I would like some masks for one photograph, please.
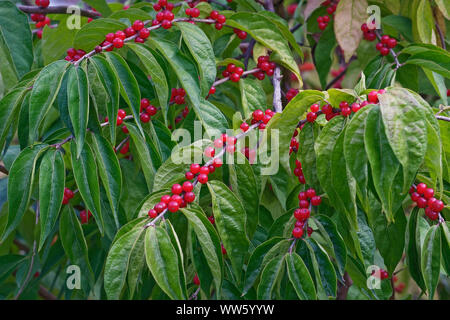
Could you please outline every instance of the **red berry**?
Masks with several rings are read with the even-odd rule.
[[[116,124],[118,126],[120,126],[123,122],[123,121],[122,117],[118,116],[117,115]]]
[[[208,175],[206,174],[200,174],[199,173],[198,178],[199,183],[204,184],[208,182]]]
[[[211,11],[210,15],[211,19],[217,20],[218,16],[219,16],[219,12],[215,10],[214,10],[212,11]]]
[[[170,201],[168,204],[168,210],[173,213],[179,210],[179,203],[175,201]]]
[[[255,119],[257,121],[261,121],[263,119],[264,115],[263,111],[259,109],[258,109],[253,112],[253,119]]]
[[[333,109],[331,105],[327,104],[323,106],[322,107],[322,112],[327,115],[332,113],[333,111]]]
[[[351,111],[355,113],[360,110],[361,106],[359,103],[353,103],[351,107]]]
[[[153,105],[148,106],[145,110],[145,112],[149,114],[151,116],[155,115],[157,112],[156,106],[155,108]]]
[[[438,213],[442,211],[444,207],[444,203],[440,200],[437,200],[432,203],[432,207],[431,207],[433,211],[438,212]]]
[[[429,199],[433,197],[434,195],[434,190],[432,188],[429,188],[425,189],[424,193],[424,197],[427,199]]]
[[[188,180],[192,180],[195,176],[192,172],[189,171],[185,173],[185,178]]]
[[[194,187],[192,183],[188,181],[185,181],[182,186],[182,191],[186,192],[190,192],[192,191]]]
[[[219,138],[214,140],[214,144],[215,148],[221,148],[223,147],[223,143],[222,139]]]
[[[211,223],[212,224],[216,223],[215,222],[215,220],[214,216],[209,216],[208,219]]]
[[[192,192],[186,192],[184,195],[184,200],[188,203],[190,203],[194,201],[195,199],[195,194]]]
[[[312,236],[311,235],[314,231],[311,227],[308,227],[307,230],[308,237]]]
[[[309,208],[309,201],[305,200],[300,200],[299,203],[299,207],[302,208]]]
[[[378,97],[378,92],[376,91],[371,91],[368,95],[368,101],[373,104],[375,104],[379,102]]]
[[[62,204],[65,205],[69,203],[70,199],[65,195],[63,197]]]
[[[205,148],[204,155],[207,157],[214,157],[215,153],[215,149],[213,147],[209,146],[210,147]]]
[[[122,118],[123,118],[127,115],[126,114],[125,110],[121,109],[119,109],[118,112],[118,116]]]
[[[124,31],[127,37],[130,37],[136,34],[136,31],[131,27],[129,27],[124,30]]]
[[[219,158],[214,158],[213,162],[213,166],[216,168],[218,168],[222,166],[223,164],[222,160]]]
[[[351,113],[351,109],[349,107],[345,107],[341,109],[341,114],[345,117],[349,116]]]
[[[151,218],[156,218],[158,214],[156,210],[154,209],[150,209],[148,212],[148,216]]]
[[[421,208],[425,208],[427,205],[427,200],[425,198],[421,197],[418,198],[416,202],[418,207]]]
[[[313,112],[308,112],[306,119],[308,123],[309,122],[311,123],[314,122],[317,118],[317,114]]]
[[[307,200],[308,198],[306,192],[300,192],[298,195],[298,199],[301,200]],[[301,170],[300,167],[299,169]]]
[[[297,239],[302,237],[303,236],[303,232],[304,232],[302,228],[295,227],[292,232],[292,234],[296,239],[297,237]]]
[[[319,29],[323,31],[324,30],[325,30],[328,24],[323,22],[322,22],[318,23],[318,25]]]
[[[238,82],[240,79],[240,75],[236,73],[232,73],[230,77],[230,80],[233,82]]]
[[[74,196],[74,195],[73,191],[68,188],[65,188],[64,191],[64,196],[68,198],[68,199],[72,199]]]
[[[163,20],[161,24],[161,25],[164,29],[168,29],[171,28],[172,24],[172,22],[168,20]]]
[[[315,196],[316,196],[316,191],[313,189],[311,188],[307,190],[306,193],[307,198],[311,198]]]
[[[200,169],[199,173],[202,174],[206,174],[207,176],[210,172],[209,173],[209,168],[206,166],[202,166]]]
[[[35,3],[41,7],[44,7],[45,8],[49,6],[50,2],[49,0],[40,0],[40,4]],[[36,0],[37,3],[38,0]]]
[[[226,17],[223,15],[221,15],[219,14],[216,20],[217,20],[218,23],[224,24],[226,21]]]
[[[142,113],[140,116],[140,120],[144,123],[146,123],[150,121],[150,116],[146,113]]]
[[[123,126],[122,127],[122,132],[126,134],[130,133],[129,132],[129,131],[125,125]]]
[[[385,47],[384,47],[380,49],[380,54],[383,56],[387,56],[389,53],[389,48]]]
[[[411,197],[412,201],[416,202],[420,197],[419,193],[415,192],[414,191],[411,195]]]
[[[386,44],[387,44],[390,39],[391,38],[387,35],[383,35],[381,38],[381,43]]]
[[[419,183],[416,188],[418,193],[422,195],[422,193],[423,195],[426,189],[427,189],[427,185],[424,183]]]
[[[123,40],[127,37],[126,36],[125,32],[124,32],[120,30],[118,31],[116,31],[114,35],[115,38],[118,38]]]
[[[312,104],[310,108],[312,113],[313,111],[314,113],[318,112],[320,107],[319,104],[313,104],[313,106]]]
[[[194,174],[196,174],[200,172],[200,170],[201,166],[199,164],[193,163],[195,164],[191,164],[190,167],[190,172]]]
[[[116,48],[122,48],[124,43],[122,39],[120,38],[115,38],[113,41],[113,46]]]
[[[305,208],[300,208],[302,209],[297,209],[294,211],[294,215],[296,219],[300,221],[304,221],[310,217],[310,213],[309,209]]]
[[[176,194],[175,194],[171,196],[170,201],[174,201],[178,203],[180,206],[182,203],[183,199],[180,195]]]
[[[225,248],[221,242],[221,247],[222,253],[223,255],[227,255],[227,252]]]
[[[192,8],[191,11],[191,16],[195,18],[199,16],[200,14],[200,10],[197,8]]]
[[[172,185],[172,186],[171,190],[173,194],[181,194],[181,193],[183,190],[182,186],[179,184],[176,184]]]
[[[427,205],[430,207],[432,207],[433,201],[434,203],[437,199],[433,197],[431,199],[430,197],[427,201]]]
[[[162,202],[168,204],[170,202],[171,198],[171,196],[169,195],[163,195],[160,200]]]
[[[314,206],[319,206],[321,203],[321,197],[319,196],[315,196],[311,198],[311,204]]]
[[[193,283],[198,286],[200,285],[200,281],[198,276],[196,273],[193,279]]]

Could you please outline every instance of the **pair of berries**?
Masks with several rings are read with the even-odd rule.
[[[377,272],[374,270],[372,271],[372,275],[378,277],[382,280],[388,279],[389,277],[389,273],[385,270],[380,268],[381,269]]]
[[[330,21],[330,16],[326,15],[324,16],[319,16],[317,19],[319,29],[323,31],[324,30],[325,30],[328,25],[328,24]]]
[[[79,49],[78,50],[74,48],[69,48],[67,51],[67,55],[65,58],[66,61],[71,61],[69,62],[76,61],[77,61],[87,53],[83,50]]]
[[[388,36],[389,35],[383,35],[381,38],[381,40],[378,44],[377,42],[376,48],[380,53],[382,56],[386,56],[390,53],[390,49],[392,49],[396,47],[397,45],[397,40]]]
[[[335,1],[329,0],[327,0],[323,2],[322,1],[321,6],[327,7],[327,13],[331,15],[336,11],[338,3],[341,1],[339,0],[333,0]]]
[[[254,76],[259,80],[263,80],[265,77],[264,73],[268,76],[273,76],[276,65],[274,62],[271,62],[269,56],[259,56],[257,62],[257,68],[261,69],[262,70],[255,73],[254,72]]]
[[[124,155],[126,155],[129,151],[130,143],[129,139],[122,147],[119,152]],[[122,126],[122,130],[125,132],[124,128],[125,128],[127,133],[128,133],[128,130],[125,125],[123,128]]]
[[[83,210],[80,212],[80,216],[81,224],[87,224],[92,216],[92,214],[89,210],[85,211],[87,210]]]
[[[120,109],[119,108],[117,117],[116,121],[116,125],[118,126],[122,125],[123,121],[123,120],[126,116],[126,111],[122,109]],[[109,122],[109,121],[108,117],[105,117],[105,122]]]
[[[185,99],[186,91],[182,88],[172,88],[170,102],[174,102],[176,104],[181,105],[185,103]]]
[[[368,95],[368,97],[367,101],[372,104],[376,104],[380,102],[379,101],[378,95],[384,94],[387,91],[383,89],[379,89],[381,90],[375,90],[371,91]]]
[[[374,31],[375,27],[374,23],[370,28],[365,22],[361,27],[361,31],[363,31],[363,35],[366,40],[371,42],[376,40],[376,35]]]
[[[419,183],[416,187],[412,186],[411,187],[409,192],[412,200],[416,203],[419,208],[424,208],[426,216],[431,220],[437,220],[439,217],[439,213],[444,209],[444,204],[442,201],[435,198],[434,195],[435,194],[434,189],[430,188],[429,189],[425,183]]]
[[[49,0],[35,0],[35,4],[40,7],[45,8],[47,8],[49,6],[50,2]]]
[[[68,204],[71,198],[72,199],[74,196],[74,192],[68,188],[66,188],[65,187],[64,192],[62,203],[64,205]]]
[[[267,109],[263,112],[262,110],[258,109],[252,112],[252,114],[251,125],[255,124],[259,122],[258,128],[263,131],[266,127],[266,126],[271,119],[273,117],[274,113],[271,109]],[[244,132],[248,130],[249,126],[245,121],[244,123],[242,123],[240,127]]]
[[[50,18],[46,17],[48,16],[43,16],[45,17],[44,20],[43,20],[36,22],[36,28],[42,28],[46,25],[48,25],[50,27],[51,22]]]
[[[247,31],[246,33],[245,31],[234,28],[233,31],[237,36],[239,38],[242,40],[246,39],[247,35]]]
[[[226,17],[223,15],[219,14],[219,12],[215,10],[212,10],[209,17],[210,18],[216,21],[215,26],[215,27],[217,30],[221,30],[222,29],[224,24],[226,21]]]
[[[298,177],[298,179],[301,184],[305,184],[306,182],[305,178],[303,174],[301,162],[298,160],[295,161],[296,167],[294,169],[294,175]]]
[[[141,122],[146,123],[150,121],[151,120],[151,116],[153,116],[157,113],[157,109],[155,106],[151,105],[149,100],[146,98],[142,98],[144,99],[141,99],[140,107],[141,115],[140,113],[140,118]]]
[[[289,153],[290,155],[293,151],[294,152],[296,153],[299,149],[299,143],[295,137],[292,137],[291,140],[290,144]]]
[[[189,17],[195,18],[199,17],[200,13],[200,10],[197,8],[187,8],[185,11],[186,15],[191,16]]]
[[[222,74],[225,78],[228,77],[233,82],[238,82],[243,74],[244,71],[243,68],[237,66],[232,63],[229,63],[226,68],[222,73]]]

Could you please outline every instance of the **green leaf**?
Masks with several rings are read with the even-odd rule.
[[[224,183],[216,180],[208,182],[207,185],[212,197],[213,211],[216,225],[224,246],[231,261],[232,267],[237,279],[241,279],[242,268],[247,251],[250,243],[246,233],[246,213],[240,201],[229,189]]]
[[[4,42],[7,49],[8,59],[12,61],[12,65],[19,80],[20,78],[30,71],[33,61],[33,49],[32,34],[31,32],[27,14],[20,11],[14,3],[10,1],[0,1],[0,42]]]
[[[90,59],[91,64],[95,67],[99,78],[104,88],[107,92],[109,97],[109,102],[107,105],[107,113],[108,119],[116,119],[119,107],[119,84],[118,79],[115,74],[111,66],[106,59],[102,57],[97,55]],[[110,134],[112,143],[115,143],[116,139],[116,125],[109,125]]]
[[[319,77],[320,82],[322,89],[326,88],[328,76],[332,65],[333,60],[332,58],[336,44],[336,40],[334,31],[332,27],[327,27],[323,32],[317,44],[317,46],[314,52],[314,60],[317,70]]]
[[[244,113],[245,118],[249,118],[252,112],[258,109],[265,109],[267,104],[266,94],[265,93],[261,83],[259,80],[255,80],[248,78],[244,78],[239,81],[239,87],[241,94],[241,102]]]
[[[249,239],[252,239],[258,225],[259,207],[259,201],[260,187],[257,181],[256,175],[253,171],[252,167],[242,153],[236,153],[235,163],[228,166],[230,174],[230,182],[232,186],[232,189],[244,205],[245,202],[245,209],[247,218],[246,223],[247,234]]]
[[[441,12],[445,17],[448,20],[450,20],[450,4],[448,1],[442,0],[435,0],[435,2],[438,6]]]
[[[426,234],[425,239],[422,246],[421,267],[427,289],[428,289],[428,296],[430,300],[433,299],[436,288],[439,281],[440,268],[441,250],[441,240],[440,229],[438,225],[435,225],[430,228]]]
[[[64,250],[71,263],[71,264],[78,265],[82,271],[81,278],[81,286],[83,291],[87,294],[89,293],[89,288],[92,288],[94,284],[94,275],[89,261],[87,245],[80,222],[77,216],[70,205],[66,205],[61,214],[59,229],[59,233]]]
[[[145,239],[145,252],[147,264],[156,282],[163,291],[172,299],[186,299],[180,281],[180,277],[178,261],[178,255],[176,250],[172,244],[168,234],[165,229],[158,226],[147,228]]]
[[[412,211],[409,218],[406,231],[406,235],[405,239],[406,245],[405,251],[406,259],[406,263],[408,267],[409,272],[411,276],[422,290],[425,292],[426,288],[424,280],[421,269],[421,248],[419,226],[419,219],[421,219],[419,212],[419,208],[415,207]]]
[[[312,250],[311,254],[314,253],[314,258],[317,262],[318,269],[322,284],[326,293],[330,297],[336,297],[337,289],[337,278],[335,270],[327,254],[324,250],[313,238],[309,238],[307,241],[309,245]]]
[[[107,0],[84,0],[84,2],[91,6],[91,7],[102,14],[102,17],[107,17],[112,13],[111,9],[106,1]]]
[[[344,52],[345,61],[348,62],[358,47],[363,35],[360,29],[361,25],[367,21],[367,10],[368,4],[366,0],[341,0],[338,5],[333,19],[334,21],[334,30],[338,44]]]
[[[11,232],[15,230],[21,221],[23,216],[29,205],[37,160],[48,147],[47,145],[41,144],[37,144],[25,148],[14,161],[9,173],[8,184],[8,221],[3,231],[3,235],[1,241],[5,240]]]
[[[99,180],[94,155],[89,145],[85,144],[77,160],[76,155],[77,148],[76,144],[72,139],[70,148],[71,152],[71,158],[74,177],[81,196],[88,210],[91,211],[102,235],[104,232],[104,225],[101,213]]]
[[[356,184],[356,192],[365,212],[369,212],[369,208],[370,206],[368,192],[369,170],[369,162],[365,151],[364,138],[364,131],[365,133],[367,115],[371,109],[372,105],[368,105],[354,115],[349,123],[345,132],[344,145],[344,155],[346,164],[348,169],[355,180]]]
[[[411,55],[405,62],[405,64],[411,64],[420,66],[420,67],[428,69],[437,73],[447,78],[450,78],[450,70],[449,72],[450,64],[450,54],[446,53],[436,50],[425,50],[427,51],[422,51]]]
[[[68,108],[74,132],[74,134],[77,144],[77,149],[76,156],[79,157],[84,145],[89,115],[89,93],[87,76],[83,68],[77,67],[72,67],[68,69],[67,95],[68,99]]]
[[[316,156],[314,148],[314,143],[319,133],[317,126],[308,122],[307,122],[302,129],[299,134],[299,145],[301,146],[297,156],[300,161],[302,165],[304,175],[308,185],[317,190],[320,190],[319,182],[317,177]]]
[[[416,41],[426,43],[432,43],[434,24],[434,19],[432,10],[430,2],[425,0],[418,0],[418,4],[417,9],[413,13],[413,17],[414,29],[417,33],[417,37]]]
[[[165,123],[167,123],[168,107],[167,103],[168,99],[168,92],[169,92],[167,80],[163,69],[153,55],[151,51],[142,46],[137,44],[127,43],[127,46],[133,50],[139,58],[143,65],[146,71],[150,76],[155,88],[160,106],[163,112],[163,116]]]
[[[63,75],[68,64],[67,61],[62,61],[58,60],[43,68],[37,77],[31,93],[29,112],[29,135],[30,141],[34,141],[38,140],[38,129],[52,105],[56,97],[60,87]]]
[[[139,133],[137,128],[132,124],[126,124],[131,138],[136,147],[137,152],[147,185],[149,192],[153,191],[152,190],[152,186],[154,182],[154,177],[156,169],[151,154],[148,143],[148,139],[143,138]]]
[[[265,265],[268,263],[267,258],[271,259],[271,258],[275,257],[268,253],[274,248],[279,249],[281,244],[287,247],[290,243],[286,240],[284,240],[280,237],[272,237],[255,248],[251,255],[247,264],[247,268],[245,274],[243,290],[242,295],[245,295],[253,286]],[[280,253],[281,250],[274,251]]]
[[[291,171],[289,163],[289,146],[294,131],[304,114],[313,103],[320,101],[324,98],[324,94],[321,92],[313,90],[305,90],[296,95],[288,104],[284,109],[282,113],[278,116],[275,115],[269,123],[266,131],[271,131],[275,129],[279,130],[279,155],[280,163],[283,165],[287,172]]]
[[[117,228],[119,228],[119,204],[122,187],[122,175],[119,162],[112,146],[106,138],[94,133],[92,135],[92,141],[91,145],[96,158],[100,176],[108,198]]]
[[[39,195],[40,217],[40,223],[41,229],[39,245],[39,251],[41,249],[57,221],[63,198],[65,185],[65,171],[64,160],[62,154],[59,150],[53,150],[53,149],[46,152],[42,159],[40,166],[39,179]]]
[[[402,164],[404,181],[403,188],[404,192],[408,190],[415,177],[417,171],[424,159],[427,147],[427,131],[425,119],[425,115],[421,108],[417,108],[413,104],[415,100],[406,89],[398,88],[391,88],[384,94],[380,96],[380,109],[387,139],[398,161]]]
[[[379,106],[375,106],[370,111],[367,117],[364,142],[367,155],[370,163],[373,182],[376,191],[381,201],[383,209],[389,222],[393,221],[395,213],[400,206],[405,196],[403,189],[404,180],[403,177],[402,167],[392,150],[387,139]]]
[[[150,45],[158,49],[164,56],[170,64],[185,91],[189,100],[189,105],[193,107],[197,116],[201,122],[207,133],[211,136],[218,131],[221,132],[225,132],[228,127],[227,121],[224,115],[211,103],[204,99],[201,92],[196,68],[192,61],[185,56],[174,43],[160,39],[158,41],[150,39],[148,41]]]
[[[144,135],[140,120],[140,103],[141,99],[139,87],[137,81],[126,62],[119,54],[113,52],[109,52],[105,55],[107,59],[113,68],[117,77],[119,81],[120,94],[130,108],[135,122],[142,136]],[[111,123],[115,124],[115,120]]]
[[[447,221],[445,222],[440,224],[442,239],[441,238],[442,250],[442,264],[447,275],[449,275],[450,273],[450,234],[449,227],[450,223]]]
[[[395,222],[388,222],[383,214],[379,214],[376,218],[373,224],[373,231],[377,247],[384,260],[387,270],[391,274],[394,272],[397,265],[401,259],[403,254],[405,243],[405,234],[407,221],[403,209],[401,208],[394,214]]]
[[[0,152],[2,152],[6,141],[10,131],[11,125],[18,117],[20,112],[20,108],[22,104],[23,98],[28,91],[23,91],[23,89],[13,89],[0,100]]]
[[[121,21],[107,18],[103,18],[101,19],[96,19],[86,24],[80,29],[78,31],[76,35],[73,43],[73,47],[82,49],[87,52],[92,50],[100,43],[105,40],[106,34],[116,32],[117,30],[121,30],[126,29],[127,25]]]
[[[71,23],[68,23],[68,19],[65,18],[60,20],[57,26],[50,28],[49,26],[45,26],[42,30],[43,30],[41,42],[42,54],[43,59],[45,65],[60,59],[63,57],[66,52],[67,48],[71,48],[74,39],[78,29],[69,29],[68,26]],[[66,16],[70,18],[70,15]]]
[[[130,267],[131,258],[134,252],[144,241],[144,232],[145,230],[142,225],[138,224],[125,233],[117,234],[107,256],[104,275],[104,286],[108,299],[113,300],[119,299],[126,281],[126,277]]]
[[[247,32],[251,37],[271,50],[275,53],[274,57],[276,61],[280,63],[295,74],[299,80],[301,78],[298,66],[293,57],[287,40],[276,24],[269,19],[264,15],[256,13],[244,12],[240,12],[232,15],[231,17],[227,18],[227,25]]]
[[[194,231],[202,250],[211,273],[213,277],[218,296],[220,296],[220,293],[223,275],[223,261],[219,236],[210,222],[200,208],[196,209],[196,208],[191,207],[189,208],[180,209],[188,220],[190,225]]]
[[[317,299],[315,287],[311,276],[305,264],[302,259],[296,252],[290,254],[286,254],[285,258],[287,266],[287,271],[289,279],[295,290],[299,299],[304,300],[313,300]]]
[[[216,78],[216,68],[214,52],[210,41],[204,32],[196,25],[186,22],[180,22],[176,24],[180,30],[185,43],[196,62],[199,70],[201,93],[203,97],[207,96],[210,89]]]
[[[272,293],[278,280],[281,273],[282,268],[284,265],[284,256],[280,256],[273,259],[266,265],[262,272],[260,281],[257,290],[257,296],[259,300],[272,300]]]

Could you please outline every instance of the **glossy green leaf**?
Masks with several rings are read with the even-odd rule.
[[[77,33],[74,40],[73,47],[82,49],[88,52],[92,50],[100,43],[105,40],[106,34],[116,32],[117,30],[121,30],[126,29],[127,25],[121,21],[107,18],[103,18],[101,19],[96,19],[84,25]]]
[[[0,101],[0,151],[2,151],[8,136],[12,124],[14,120],[18,118],[20,110],[24,95],[28,91],[24,91],[21,89],[14,89],[4,96],[2,98]]]
[[[279,256],[281,257],[276,257],[269,262],[267,264],[264,268],[262,272],[260,281],[257,290],[257,296],[259,300],[272,300],[272,293],[276,285],[284,265],[284,256]]]
[[[314,239],[310,238],[307,240],[314,254],[314,257],[317,263],[322,284],[326,293],[330,297],[336,297],[337,289],[337,278],[335,270],[327,254]]]
[[[112,13],[111,9],[108,5],[107,1],[105,0],[84,0],[84,1],[97,11],[102,14],[102,17],[107,17]]]
[[[8,201],[8,220],[4,230],[1,241],[4,241],[9,234],[16,229],[29,205],[36,166],[38,160],[41,155],[49,146],[42,144],[38,144],[27,147],[23,150],[15,160],[12,165],[9,175],[8,184],[8,193],[7,197]]]
[[[107,139],[97,134],[92,134],[92,143],[90,144],[92,148],[96,158],[100,176],[108,198],[117,228],[119,228],[119,220],[118,216],[119,208],[119,203],[122,187],[122,175],[119,162],[112,146]]]
[[[88,210],[90,210],[95,219],[101,233],[103,234],[104,230],[103,219],[101,213],[99,179],[97,171],[97,167],[93,153],[89,145],[85,144],[80,154],[80,156],[77,160],[76,154],[77,148],[76,144],[72,139],[70,148],[71,152],[71,158],[74,177],[80,194]]]
[[[406,231],[405,243],[406,243],[405,253],[406,257],[406,263],[408,267],[409,272],[411,276],[422,290],[425,291],[426,289],[424,280],[421,269],[421,248],[419,228],[419,219],[421,219],[419,212],[419,208],[417,207],[412,210],[409,218]]]
[[[300,147],[298,151],[297,156],[300,161],[302,165],[303,174],[309,186],[310,186],[318,191],[320,188],[318,179],[317,175],[316,156],[314,148],[314,142],[318,136],[319,132],[318,128],[313,124],[307,122],[302,129],[299,134],[298,139]]]
[[[208,182],[208,188],[212,197],[213,211],[216,225],[224,246],[231,261],[234,273],[238,279],[240,279],[245,256],[249,247],[249,240],[246,233],[246,214],[243,206],[240,201],[229,189],[223,182],[222,182],[216,180]]]
[[[336,46],[336,39],[334,31],[332,26],[328,26],[323,32],[317,44],[317,46],[314,52],[314,59],[322,89],[325,89],[327,85],[327,81],[331,66],[333,61],[331,57],[333,56],[334,50]],[[335,24],[332,21],[331,24]]]
[[[422,246],[421,267],[428,293],[429,300],[433,299],[436,288],[439,280],[441,256],[441,240],[440,229],[438,225],[435,225],[430,228],[426,234],[425,239]]]
[[[71,206],[65,206],[65,207],[61,214],[59,229],[59,233],[64,250],[72,264],[78,265],[82,271],[81,282],[82,290],[88,293],[90,288],[92,288],[94,283],[94,277],[92,268],[89,260],[87,243],[79,220]]]
[[[181,31],[182,36],[191,54],[197,63],[199,71],[201,92],[202,96],[206,97],[216,77],[216,66],[214,52],[210,41],[202,29],[195,25],[187,22],[180,22],[176,24]]]
[[[145,229],[139,223],[125,233],[117,234],[114,240],[113,244],[109,250],[105,265],[104,280],[105,291],[109,300],[114,300],[119,299],[126,281],[126,277],[130,267],[130,261],[134,251],[144,242]]]
[[[127,46],[134,51],[141,61],[145,69],[150,76],[155,88],[160,106],[162,108],[164,120],[167,124],[168,104],[167,106],[168,96],[168,92],[169,92],[167,80],[163,69],[153,55],[150,50],[146,49],[140,45],[128,43]]]
[[[168,234],[164,228],[156,226],[147,228],[145,239],[145,252],[147,264],[155,280],[161,289],[172,299],[186,299],[180,281],[181,277],[180,276],[178,262],[178,254],[171,242]]]
[[[40,217],[40,223],[41,229],[39,245],[39,251],[43,246],[45,241],[56,224],[64,195],[65,181],[65,167],[62,153],[58,150],[51,149],[45,153],[40,164],[39,179],[39,195]]]
[[[91,63],[95,68],[97,72],[99,78],[104,88],[108,94],[109,98],[109,102],[106,110],[108,119],[116,119],[119,107],[119,84],[118,79],[115,74],[111,66],[106,59],[98,55],[91,58]],[[116,139],[116,125],[109,125],[110,134],[112,143],[115,143]]]
[[[119,83],[120,93],[122,97],[130,108],[132,112],[133,118],[142,136],[144,135],[140,120],[140,105],[141,97],[139,87],[137,81],[126,62],[119,54],[112,52],[108,52],[106,57],[109,62],[114,70],[117,78],[119,79]]]
[[[294,288],[299,299],[304,300],[316,300],[316,292],[314,284],[310,274],[305,264],[302,259],[296,252],[290,254],[286,254],[285,258],[287,266],[287,271],[289,279]]]
[[[239,81],[239,87],[241,94],[241,98],[242,108],[244,112],[244,115],[246,118],[250,116],[252,112],[258,109],[262,110],[266,108],[267,102],[266,95],[260,81],[248,78],[244,78]]]
[[[76,143],[77,141],[77,151],[76,156],[79,157],[84,145],[88,122],[89,114],[89,92],[87,76],[82,67],[73,67],[68,69],[67,92],[68,104],[68,108],[74,132]]]
[[[447,220],[445,223],[441,223],[440,225],[442,238],[441,241],[442,247],[441,251],[442,255],[442,264],[447,275],[449,275],[450,273],[450,233],[449,228],[450,224]]]
[[[50,109],[56,97],[60,87],[63,75],[68,64],[67,61],[58,60],[44,67],[37,77],[31,93],[29,112],[29,135],[30,141],[34,141],[38,140],[38,134],[39,127]]]

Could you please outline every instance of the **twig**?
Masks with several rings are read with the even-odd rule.
[[[277,66],[275,69],[273,77],[272,82],[274,88],[273,101],[273,105],[275,112],[282,112],[281,90],[281,83],[282,77],[280,68]]]
[[[198,294],[200,291],[200,286],[199,286],[189,299],[190,300],[197,299]]]
[[[266,0],[265,5],[265,6],[268,11],[275,12],[275,10],[272,0]]]
[[[298,239],[294,238],[291,245],[290,244],[289,250],[289,254],[292,254],[293,248],[294,247],[297,240]]]
[[[289,30],[291,31],[289,32],[293,33],[301,27],[302,25],[303,24],[299,23],[297,24]]]
[[[10,174],[9,173],[9,171],[2,165],[0,165],[0,172],[6,175]]]
[[[244,57],[244,65],[246,69],[248,67],[248,63],[249,59],[252,54],[253,49],[256,42],[253,38],[249,43],[249,44],[246,50]]]
[[[255,73],[261,70],[262,69],[257,68],[243,72],[242,76],[247,76],[247,75]],[[229,80],[230,78],[231,77],[227,77],[223,78],[214,82],[213,85],[214,86],[220,85],[221,84]]]
[[[436,113],[436,117],[437,116],[444,112],[448,110],[450,110],[450,106],[442,106],[441,104],[440,110]]]
[[[38,291],[38,294],[45,300],[57,300],[57,297],[54,295],[48,290],[43,286],[41,284]]]
[[[394,59],[396,65],[395,70],[397,70],[404,65],[399,62],[398,57],[395,51],[391,48],[389,50]],[[375,33],[378,39],[381,41],[381,36],[379,31],[377,30],[375,30]]]
[[[68,142],[74,138],[73,134],[72,136],[71,134],[70,136],[66,138],[62,141],[59,143],[55,143],[57,144],[50,145],[50,147],[53,147],[57,149],[61,148],[62,145]]]
[[[438,115],[437,114],[436,119],[445,121],[450,122],[450,117],[447,117]]]
[[[26,13],[34,13],[47,14],[51,13],[68,14],[72,14],[72,12],[68,12],[68,9],[72,6],[52,6],[45,8],[37,6],[18,5],[17,7],[22,11]],[[83,16],[93,18],[101,16],[102,15],[98,12],[90,10],[82,9],[80,7],[80,15]]]
[[[339,282],[338,284],[338,288],[336,300],[346,300],[347,298],[348,291],[351,286],[353,283],[353,282],[347,272],[345,272],[344,275],[344,282],[342,283]]]

